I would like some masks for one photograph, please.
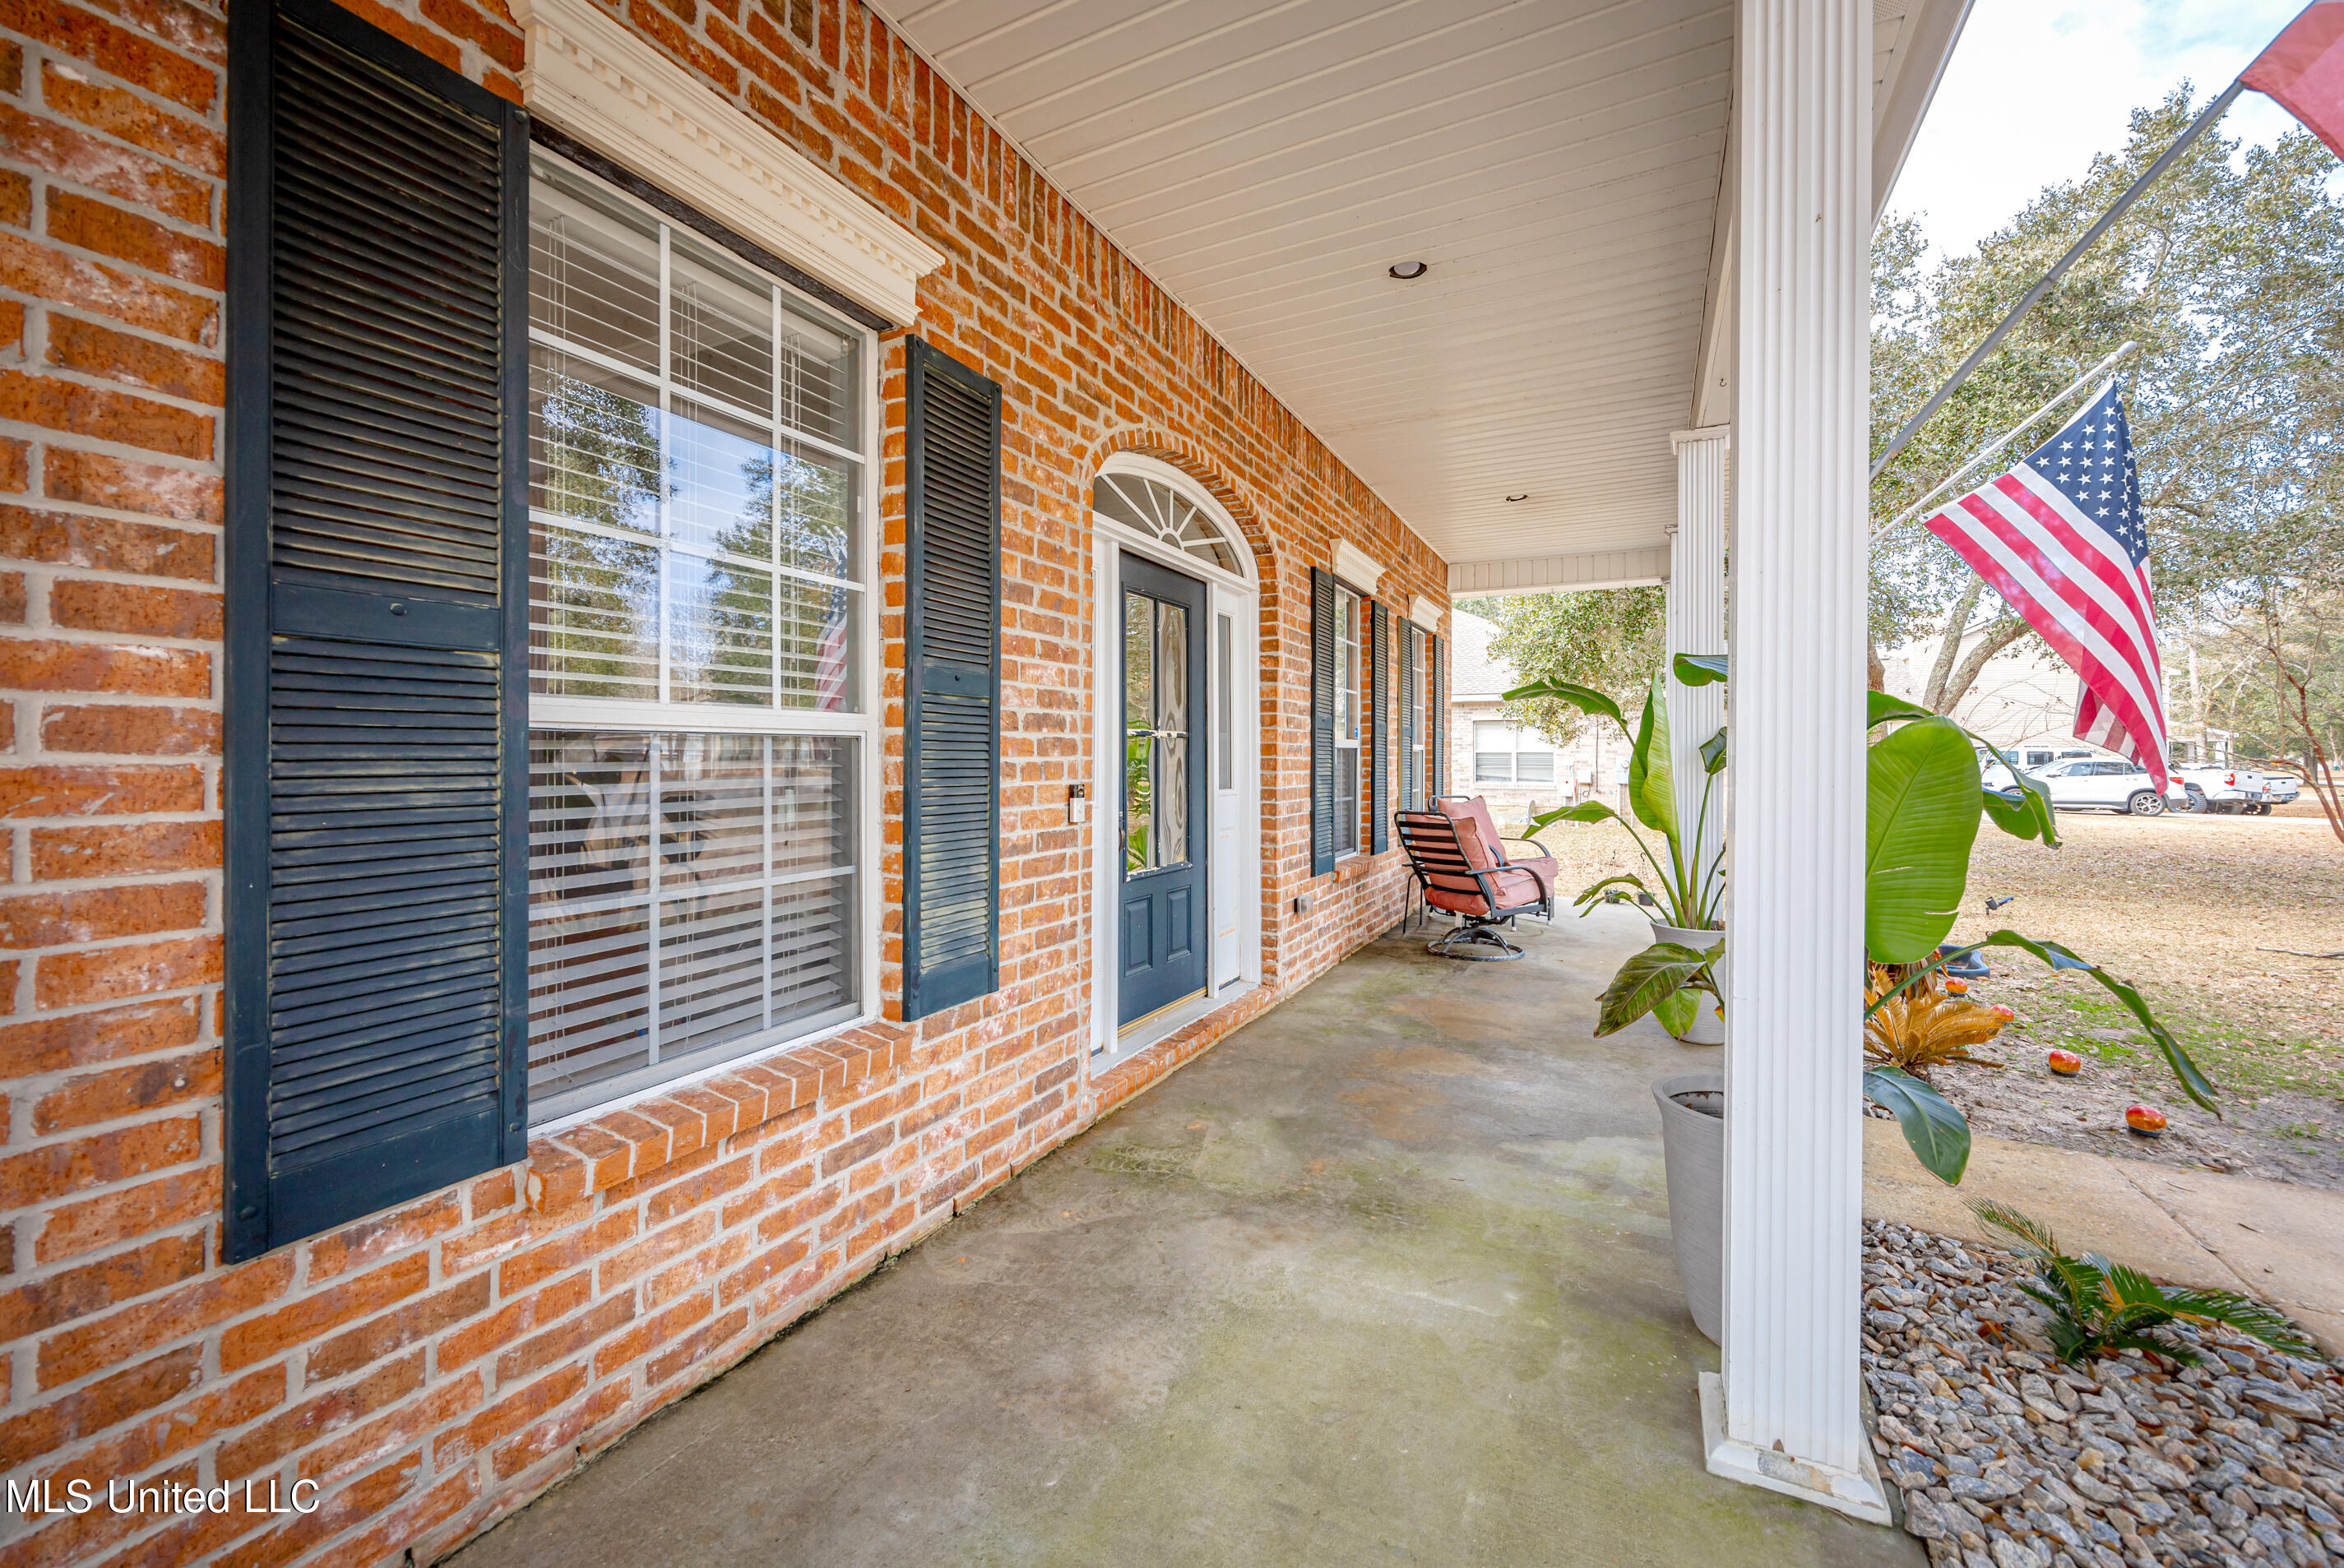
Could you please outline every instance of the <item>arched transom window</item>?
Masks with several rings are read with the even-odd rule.
[[[1093,505],[1096,511],[1232,574],[1243,575],[1239,558],[1218,523],[1206,510],[1165,483],[1132,473],[1102,474],[1094,484]]]

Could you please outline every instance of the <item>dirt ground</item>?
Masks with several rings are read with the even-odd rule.
[[[1982,1133],[2344,1190],[2344,850],[2309,799],[2271,817],[2061,815],[2062,847],[2054,849],[1982,829],[1956,938],[1975,938],[2000,926],[2058,941],[2135,984],[2220,1090],[2221,1119],[2192,1105],[2129,1014],[2086,976],[2054,975],[2022,952],[1988,950],[1995,975],[1973,988],[1977,1000],[2008,1004],[2019,1016],[1996,1043],[2004,1069],[1949,1067],[1935,1079]],[[1607,874],[1644,868],[1617,825],[1561,823],[1541,836],[1562,861],[1565,895]],[[2125,1130],[2124,1109],[2137,1101],[2163,1109],[2171,1125],[2162,1139],[2142,1140]],[[2045,1053],[2060,1046],[2078,1051],[2086,1065],[2076,1079],[2053,1078]],[[1988,914],[1986,898],[2012,900]]]

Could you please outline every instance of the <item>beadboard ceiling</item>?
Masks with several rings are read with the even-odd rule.
[[[1730,114],[1733,5],[1719,0],[881,0],[881,12],[1133,257],[1178,298],[1442,556],[1456,562],[1652,546],[1675,513],[1670,431],[1692,423]],[[1878,107],[1892,110],[1914,39],[1936,40],[1930,85],[1968,0],[1874,0]],[[1431,264],[1420,281],[1393,281],[1386,268],[1413,259]],[[1900,162],[1910,126],[1874,154]]]

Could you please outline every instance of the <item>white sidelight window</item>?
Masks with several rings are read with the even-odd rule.
[[[868,342],[737,256],[542,153],[534,160],[530,200],[530,1109],[547,1121],[844,1022],[861,1010],[865,794],[873,739],[863,676],[867,590]]]
[[[1492,721],[1475,721],[1472,727],[1474,779],[1475,783],[1528,787],[1553,785],[1557,779],[1555,751],[1552,745],[1529,727]]]

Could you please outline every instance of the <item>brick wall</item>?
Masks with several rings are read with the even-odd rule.
[[[0,898],[0,1473],[8,1477],[218,1484],[318,1483],[316,1513],[0,1515],[0,1565],[76,1562],[427,1561],[481,1527],[1391,921],[1399,905],[1396,856],[1308,879],[1308,572],[1342,535],[1388,563],[1390,595],[1445,597],[1440,563],[1260,387],[853,0],[633,0],[631,25],[951,256],[922,287],[921,333],[1005,386],[1005,735],[1003,990],[918,1026],[881,1022],[616,1113],[533,1147],[531,1161],[233,1269],[220,1266],[218,677],[224,11],[192,0],[0,0],[0,789],[11,886]],[[1247,533],[1263,580],[1264,990],[1094,1080],[1083,1061],[1089,960],[1085,830],[1064,825],[1065,785],[1088,778],[1090,476],[1112,450],[1159,454],[1220,495]],[[353,10],[511,96],[522,40],[498,0],[344,0]],[[884,355],[889,703],[887,994],[894,994],[900,782],[903,351]]]

